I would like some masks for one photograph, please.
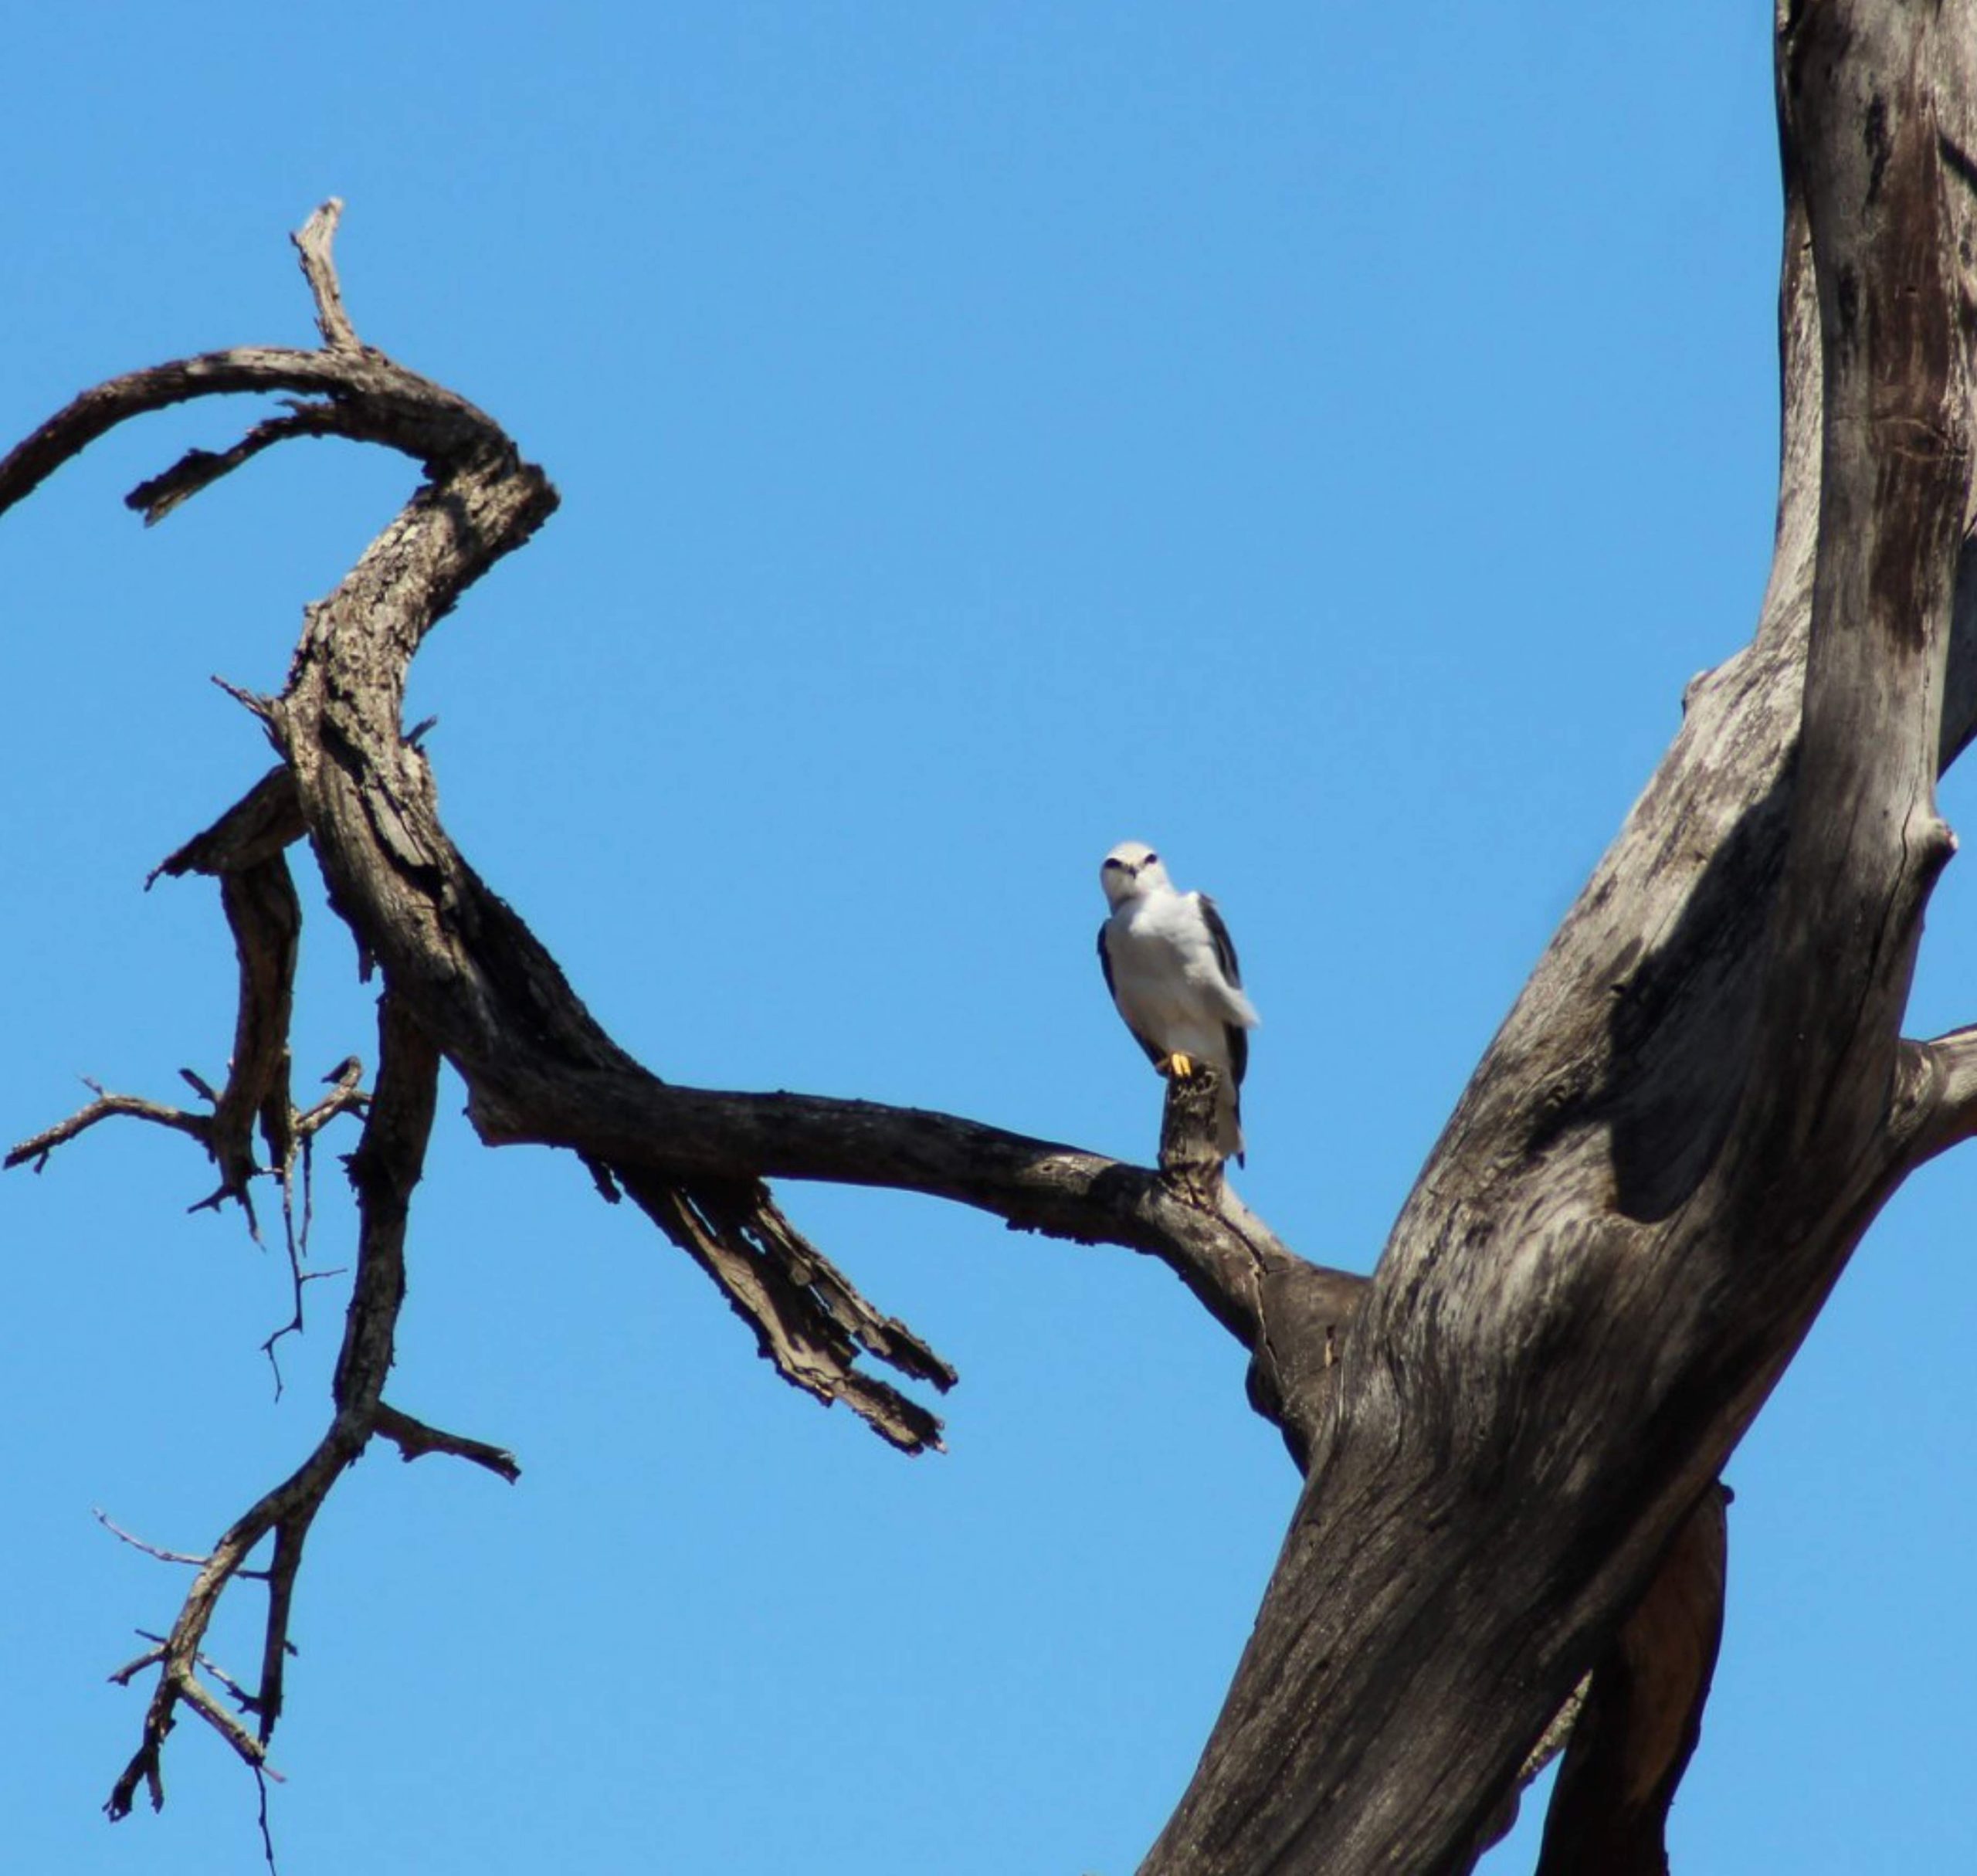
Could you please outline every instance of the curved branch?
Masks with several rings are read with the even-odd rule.
[[[1264,1328],[1257,1286],[1264,1277],[1294,1268],[1314,1271],[1349,1291],[1365,1279],[1310,1265],[1229,1196],[1211,1209],[1158,1171],[939,1111],[788,1092],[758,1094],[691,1088],[662,1081],[635,1064],[581,1070],[565,1068],[519,1039],[470,1080],[470,1118],[487,1145],[534,1144],[563,1147],[614,1165],[641,1164],[677,1175],[787,1178],[907,1191],[966,1204],[1002,1218],[1013,1227],[1085,1243],[1108,1242],[1151,1254],[1169,1265],[1226,1330],[1252,1346]]]
[[[424,386],[427,382],[363,355],[326,354],[279,348],[243,347],[216,351],[138,371],[107,382],[76,398],[0,460],[0,513],[18,504],[56,470],[119,424],[205,395],[289,392],[329,396],[349,406],[349,426],[338,433],[399,449],[424,462],[458,453],[468,443],[500,434],[491,421],[437,385],[429,386],[431,402],[405,395],[408,381]]]
[[[1280,1427],[1300,1465],[1317,1445],[1336,1342],[1365,1285],[1297,1258],[1219,1185],[1180,1162],[1161,1174],[943,1115],[787,1095],[742,1096],[668,1088],[597,1025],[524,921],[480,880],[443,829],[427,758],[402,725],[405,674],[426,635],[487,569],[526,542],[558,504],[554,487],[476,408],[361,344],[343,307],[328,248],[337,211],[327,204],[297,238],[326,345],[318,352],[239,348],[134,373],[83,394],[0,461],[0,512],[117,422],[193,397],[232,392],[300,394],[312,401],[259,425],[227,453],[195,452],[132,495],[151,520],[279,441],[325,433],[388,445],[419,459],[429,477],[329,598],[310,607],[282,696],[248,699],[283,756],[283,765],[160,870],[217,874],[242,949],[242,1014],[236,1077],[202,1138],[223,1140],[229,1179],[243,1184],[247,1121],[278,1108],[283,1137],[269,1144],[284,1167],[300,1128],[288,1104],[285,1042],[293,926],[280,897],[287,843],[306,833],[321,864],[334,907],[384,977],[380,1075],[351,1169],[363,1213],[355,1289],[334,1382],[336,1418],[304,1466],[254,1505],[214,1547],[165,1643],[143,1744],[110,1800],[113,1816],[126,1812],[141,1782],[158,1793],[161,1745],[181,1704],[211,1720],[219,1710],[196,1678],[200,1644],[220,1595],[263,1538],[273,1538],[256,1740],[234,1725],[227,1736],[257,1769],[281,1708],[288,1610],[307,1534],[329,1490],[375,1432],[395,1440],[405,1455],[449,1451],[509,1476],[513,1461],[499,1449],[435,1431],[381,1403],[403,1277],[405,1199],[419,1173],[441,1055],[463,1075],[483,1138],[566,1146],[582,1155],[607,1198],[624,1190],[712,1276],[782,1375],[823,1401],[843,1400],[883,1437],[911,1452],[939,1444],[939,1420],[858,1365],[863,1353],[944,1389],[954,1371],[904,1325],[875,1308],[785,1217],[761,1181],[769,1172],[918,1190],[984,1207],[1023,1227],[1133,1247],[1162,1258],[1252,1353],[1251,1400]]]
[[[107,1092],[93,1080],[84,1080],[96,1097],[76,1113],[14,1146],[0,1163],[0,1169],[8,1169],[32,1162],[36,1172],[43,1169],[55,1148],[74,1138],[103,1120],[113,1118],[137,1118],[182,1132],[207,1145],[210,1138],[210,1118],[141,1097]]]
[[[426,634],[487,568],[525,542],[557,504],[554,490],[482,412],[360,343],[343,307],[329,249],[338,206],[327,203],[297,237],[327,346],[314,354],[252,348],[210,355],[117,379],[76,399],[0,463],[0,510],[117,422],[188,397],[236,390],[307,392],[323,401],[259,429],[227,456],[196,456],[137,492],[154,514],[287,436],[330,432],[407,449],[432,476],[331,597],[311,609],[283,696],[256,703],[287,761],[236,809],[166,863],[165,870],[212,870],[231,882],[305,829],[323,864],[335,909],[465,1079],[483,1137],[571,1146],[605,1182],[622,1186],[714,1277],[785,1377],[823,1399],[843,1399],[885,1437],[911,1451],[938,1442],[937,1419],[855,1368],[860,1349],[944,1389],[953,1371],[904,1325],[875,1309],[790,1225],[759,1182],[770,1172],[907,1187],[982,1206],[1028,1228],[1121,1243],[1161,1256],[1257,1358],[1251,1395],[1303,1454],[1326,1371],[1291,1354],[1292,1336],[1270,1334],[1273,1311],[1336,1331],[1358,1294],[1356,1279],[1311,1270],[1231,1200],[1172,1179],[943,1117],[791,1097],[700,1095],[666,1088],[597,1026],[524,922],[480,880],[443,831],[426,759],[402,731],[405,672]]]
[[[327,347],[317,351],[268,347],[236,347],[120,375],[81,394],[0,460],[0,514],[18,503],[53,472],[120,423],[193,399],[217,395],[290,392],[327,399],[256,429],[242,444],[221,456],[197,450],[127,499],[153,520],[270,444],[297,435],[333,434],[398,449],[435,471],[480,450],[513,453],[500,426],[464,398],[357,343],[343,307],[328,249],[341,204],[326,203],[296,236]]]

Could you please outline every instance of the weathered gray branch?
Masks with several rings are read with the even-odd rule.
[[[76,1113],[12,1148],[2,1165],[7,1169],[31,1163],[37,1172],[42,1169],[56,1148],[68,1142],[107,1118],[137,1118],[187,1134],[205,1144],[209,1131],[209,1118],[139,1097],[109,1093],[92,1081],[86,1081],[95,1097]]]
[[[1492,1043],[1406,1206],[1351,1328],[1304,1498],[1232,1692],[1186,1799],[1144,1867],[1149,1876],[1463,1869],[1529,1743],[1612,1633],[1795,1350],[1842,1265],[1930,1128],[1929,1089],[1897,1032],[1924,899],[1950,846],[1932,806],[1936,766],[1969,740],[1969,724],[1945,720],[1949,650],[1969,617],[1954,592],[1971,511],[1972,191],[1945,148],[1977,148],[1977,19],[1968,1],[1929,8],[1868,0],[1806,0],[1780,16],[1779,89],[1789,191],[1782,325],[1785,416],[1777,558],[1752,646],[1694,687],[1677,742]]]
[[[446,836],[425,757],[401,728],[405,671],[433,623],[554,509],[554,491],[481,412],[360,344],[329,256],[334,204],[297,236],[324,348],[221,352],[122,378],[83,395],[0,463],[0,510],[124,416],[211,392],[282,392],[304,399],[223,453],[195,453],[132,497],[152,518],[279,440],[322,433],[388,444],[422,463],[429,480],[307,623],[281,696],[252,700],[284,758],[275,776],[178,860],[244,880],[306,834],[364,956],[384,974],[395,1111],[439,1051],[463,1074],[483,1138],[570,1148],[609,1197],[626,1192],[712,1276],[784,1376],[912,1450],[938,1440],[931,1413],[858,1366],[866,1354],[939,1388],[952,1372],[906,1327],[877,1310],[788,1221],[761,1182],[771,1175],[900,1187],[982,1206],[1023,1227],[1128,1245],[1163,1258],[1252,1353],[1250,1393],[1308,1470],[1306,1489],[1252,1641],[1192,1787],[1144,1868],[1155,1876],[1468,1868],[1545,1722],[1599,1664],[1547,1859],[1653,1856],[1708,1677],[1700,1636],[1717,1603],[1705,1494],[1877,1209],[1914,1164],[1977,1130],[1977,1047],[1965,1033],[1914,1044],[1898,1032],[1924,904],[1952,844],[1933,806],[1934,777],[1977,733],[1977,487],[1972,479],[1977,1],[1792,0],[1778,15],[1787,218],[1780,317],[1785,419],[1774,572],[1752,645],[1690,687],[1678,738],[1492,1043],[1408,1203],[1371,1286],[1296,1257],[1175,1145],[1158,1173],[944,1116],[846,1101],[672,1088],[632,1059],[594,1022],[548,954]],[[193,1671],[218,1586],[270,1532],[270,1649],[320,1494],[371,1433],[504,1470],[500,1450],[426,1428],[381,1403],[402,1267],[409,1134],[390,1143],[383,1072],[363,1172],[366,1248],[324,1447],[221,1541],[167,1644],[145,1745],[118,1791],[151,1779],[175,1702],[212,1716]],[[255,1694],[266,1736],[281,1703],[278,1657]],[[1677,1667],[1680,1694],[1640,1691]]]
[[[358,338],[344,307],[340,283],[332,258],[332,246],[344,205],[341,198],[331,198],[314,211],[293,237],[300,265],[316,307],[317,327],[325,347],[334,351],[361,350]]]
[[[1918,1164],[1977,1135],[1977,1026],[1952,1031],[1929,1042],[1907,1043],[1907,1078],[1921,1089],[1916,1101],[1924,1118],[1910,1138],[1911,1162]]]

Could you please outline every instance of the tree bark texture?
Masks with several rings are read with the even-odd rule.
[[[1899,1030],[1925,898],[1955,843],[1933,806],[1937,768],[1972,733],[1967,673],[1945,691],[1953,636],[1970,656],[1973,304],[1977,8],[1813,0],[1779,14],[1779,92],[1788,201],[1782,313],[1785,424],[1776,559],[1755,642],[1691,689],[1682,731],[1489,1048],[1405,1208],[1339,1352],[1336,1399],[1253,1637],[1189,1793],[1144,1868],[1148,1876],[1461,1869],[1525,1747],[1602,1650],[1783,1369],[1869,1221],[1908,1169],[1969,1126],[1963,1037],[1906,1044]]]
[[[114,1114],[160,1121],[195,1138],[222,1168],[221,1199],[247,1203],[256,1124],[284,1184],[296,1141],[347,1108],[371,1105],[353,1171],[364,1210],[357,1289],[323,1442],[220,1539],[168,1642],[125,1671],[160,1670],[141,1747],[112,1799],[127,1810],[181,1705],[205,1717],[256,1768],[281,1708],[287,1601],[314,1511],[371,1436],[516,1474],[502,1449],[423,1426],[385,1400],[408,1216],[441,1057],[461,1074],[482,1138],[575,1151],[609,1201],[628,1196],[710,1276],[782,1376],[911,1452],[939,1444],[939,1420],[868,1365],[943,1389],[954,1372],[802,1237],[762,1182],[772,1175],[900,1187],[986,1208],[1017,1226],[1158,1256],[1250,1354],[1250,1399],[1281,1431],[1306,1483],[1252,1638],[1190,1788],[1142,1869],[1149,1876],[1465,1871],[1504,1822],[1531,1747],[1577,1688],[1585,1695],[1545,1840],[1544,1876],[1663,1868],[1663,1821],[1699,1725],[1722,1609],[1721,1471],[1880,1206],[1915,1165],[1977,1131],[1977,1030],[1914,1043],[1899,1030],[1928,894],[1955,843],[1934,808],[1935,778],[1977,732],[1977,550],[1972,549],[1972,385],[1977,321],[1977,0],[1792,0],[1776,14],[1785,190],[1781,484],[1774,568],[1752,644],[1689,687],[1681,731],[1487,1050],[1403,1209],[1371,1282],[1307,1263],[1241,1206],[1192,1145],[1201,1118],[1173,1094],[1158,1170],[949,1116],[810,1096],[711,1092],[666,1084],[602,1031],[547,952],[446,836],[426,757],[402,725],[406,672],[426,635],[472,584],[553,512],[555,491],[482,411],[360,342],[329,263],[334,204],[298,236],[323,344],[316,351],[239,348],[114,379],[72,403],[0,463],[0,511],[124,418],[202,395],[280,390],[299,400],[225,453],[194,452],[127,498],[152,521],[277,442],[331,433],[405,451],[427,480],[334,592],[311,607],[282,694],[249,698],[280,758],[273,772],[161,870],[219,877],[242,962],[235,1075],[205,1115],[111,1094],[14,1151],[19,1164]],[[385,995],[376,1095],[349,1077],[307,1115],[290,1108],[286,1045],[297,909],[283,850],[305,838]],[[202,1688],[198,1644],[219,1593],[270,1535],[270,1615],[252,1737]]]
[[[781,1376],[826,1404],[839,1403],[907,1453],[938,1446],[941,1422],[923,1402],[867,1371],[868,1360],[943,1390],[955,1375],[909,1328],[878,1311],[788,1220],[762,1182],[771,1172],[917,1189],[991,1209],[1019,1227],[1128,1246],[1163,1259],[1252,1355],[1251,1399],[1300,1457],[1314,1438],[1331,1345],[1365,1281],[1307,1264],[1239,1204],[1194,1150],[1206,1119],[1185,1089],[1172,1100],[1165,1138],[1172,1170],[1153,1171],[949,1116],[815,1097],[722,1094],[670,1087],[605,1033],[521,918],[481,881],[442,827],[430,768],[401,718],[407,669],[427,634],[481,574],[525,542],[556,506],[555,491],[484,412],[358,341],[329,256],[341,205],[329,202],[296,236],[324,344],[314,352],[246,347],[113,378],[72,402],[0,462],[0,512],[119,422],[192,397],[249,391],[300,394],[226,452],[195,450],[126,498],[150,523],[281,440],[324,434],[381,444],[415,456],[428,479],[333,593],[310,608],[281,695],[233,694],[263,722],[280,762],[154,874],[217,877],[241,966],[235,1061],[223,1091],[184,1070],[211,1114],[110,1093],[13,1149],[5,1163],[42,1166],[58,1146],[110,1118],[138,1118],[188,1135],[222,1168],[210,1206],[238,1203],[253,1223],[250,1181],[272,1174],[281,1186],[295,1288],[294,1317],[266,1345],[302,1328],[304,1275],[290,1202],[292,1163],[321,1127],[348,1111],[368,1111],[363,1143],[348,1162],[363,1216],[353,1304],[324,1436],[300,1470],[255,1500],[199,1566],[168,1640],[119,1672],[159,1671],[141,1745],[107,1807],[122,1817],[141,1784],[162,1803],[161,1749],[181,1710],[205,1718],[259,1776],[282,1702],[288,1613],[304,1534],[352,1459],[381,1435],[406,1457],[459,1457],[512,1481],[520,1468],[501,1447],[426,1426],[383,1398],[402,1286],[405,1210],[430,1114],[406,1128],[403,1062],[449,1060],[466,1082],[470,1117],[490,1145],[535,1142],[577,1152],[608,1201],[629,1197],[711,1277]],[[378,1087],[367,1094],[355,1057],[337,1072],[334,1091],[304,1112],[290,1105],[287,1043],[299,913],[284,849],[305,838],[384,997]],[[260,1728],[249,1733],[205,1684],[202,1641],[229,1585],[251,1573],[269,1584],[262,1678],[253,1688],[221,1682]],[[270,1164],[255,1164],[251,1130],[259,1121]],[[266,1570],[246,1569],[264,1538],[273,1545]]]

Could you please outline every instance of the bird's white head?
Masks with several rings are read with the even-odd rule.
[[[1105,857],[1100,867],[1100,882],[1109,904],[1115,909],[1128,901],[1158,890],[1171,890],[1171,884],[1157,852],[1143,842],[1128,841],[1116,845]]]

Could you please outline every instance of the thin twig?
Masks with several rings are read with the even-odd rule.
[[[211,675],[209,680],[264,723],[271,721],[273,711],[271,699],[238,685],[215,673]]]
[[[181,1067],[178,1071],[180,1077],[198,1094],[210,1104],[217,1107],[220,1097],[209,1082],[189,1067]]]
[[[333,351],[361,349],[359,340],[344,308],[332,252],[333,242],[344,205],[341,198],[332,196],[319,206],[291,237],[315,304],[317,326],[326,347]]]
[[[253,1710],[256,1698],[242,1683],[202,1651],[196,1657],[198,1664],[246,1710]]]
[[[336,406],[325,403],[296,402],[289,416],[266,419],[250,429],[239,442],[222,453],[192,449],[170,468],[139,484],[124,497],[125,505],[141,515],[147,528],[155,525],[178,507],[270,447],[295,438],[347,434],[349,419]]]
[[[305,1333],[303,1287],[310,1282],[329,1280],[346,1274],[347,1266],[315,1272],[305,1272],[300,1268],[294,1236],[291,1230],[287,1240],[292,1284],[293,1311],[290,1320],[273,1330],[259,1347],[270,1362],[274,1379],[276,1402],[280,1401],[285,1390],[283,1378],[276,1351],[277,1344],[288,1335]]]
[[[138,1118],[183,1132],[206,1145],[211,1126],[208,1118],[134,1096],[109,1094],[97,1089],[97,1098],[67,1119],[14,1147],[0,1164],[0,1169],[8,1169],[32,1160],[36,1172],[42,1171],[53,1150],[105,1119],[119,1117]]]
[[[258,1791],[258,1822],[266,1864],[271,1876],[279,1876],[269,1811],[268,1781],[272,1774],[266,1765],[258,1765],[253,1768]]]
[[[351,1166],[360,1206],[358,1268],[334,1383],[335,1414],[314,1450],[291,1476],[261,1496],[222,1535],[196,1574],[169,1634],[156,1654],[122,1671],[125,1681],[154,1662],[159,1670],[138,1749],[114,1785],[105,1808],[113,1820],[127,1815],[141,1782],[157,1806],[162,1803],[161,1753],[179,1705],[191,1706],[252,1766],[265,1769],[266,1749],[281,1714],[293,1589],[307,1532],[336,1483],[364,1449],[374,1429],[404,1293],[403,1246],[409,1193],[419,1179],[437,1094],[437,1052],[388,994],[381,1007],[380,1072],[375,1100]],[[225,1710],[196,1678],[204,1640],[222,1598],[257,1545],[271,1536],[274,1549],[263,1577],[269,1590],[259,1686],[253,1691],[229,1683],[244,1708],[259,1715],[258,1739]]]
[[[376,1410],[374,1431],[397,1445],[405,1463],[431,1454],[443,1454],[464,1459],[497,1474],[512,1484],[519,1480],[521,1469],[510,1450],[490,1443],[434,1428],[381,1401]]]
[[[203,1568],[211,1562],[210,1556],[192,1555],[162,1549],[140,1538],[117,1525],[100,1508],[92,1508],[92,1515],[109,1533],[124,1543],[158,1560],[171,1563]]]
[[[162,1661],[165,1650],[161,1637],[157,1644],[107,1677],[110,1683],[127,1687],[137,1674]],[[141,1635],[148,1632],[140,1630]]]

